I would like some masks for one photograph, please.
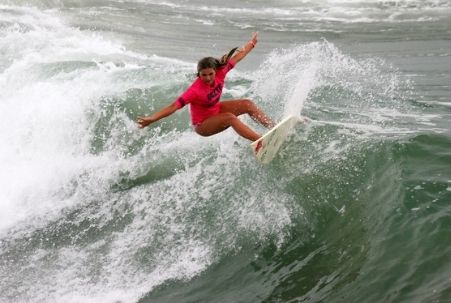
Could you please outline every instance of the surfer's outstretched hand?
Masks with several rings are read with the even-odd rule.
[[[251,42],[253,45],[254,47],[257,43],[258,39],[258,32],[253,32],[252,36],[249,42]]]
[[[141,116],[137,118],[138,127],[143,128],[150,124],[159,120],[172,114],[177,110],[177,106],[175,102],[173,102],[173,103],[167,106],[155,113],[150,116]]]
[[[155,122],[155,118],[154,120],[152,116],[148,116],[144,117],[138,117],[137,121],[138,125],[139,128],[143,128],[154,122]]]

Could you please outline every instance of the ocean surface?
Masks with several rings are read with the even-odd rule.
[[[0,302],[90,303],[173,302],[359,302],[397,302],[414,303],[451,302],[451,1],[445,0],[178,0],[0,0]],[[290,113],[308,116],[312,122],[297,127],[270,165],[260,165],[253,157],[246,140],[229,130],[210,138],[197,136],[191,126],[187,107],[145,129],[137,129],[136,117],[149,114],[174,101],[195,78],[197,60],[206,56],[220,56],[233,47],[242,45],[258,30],[260,39],[255,49],[228,74],[223,99],[250,98],[277,121]],[[260,133],[266,131],[247,117],[240,118]]]

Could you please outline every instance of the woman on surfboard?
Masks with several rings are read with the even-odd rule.
[[[220,59],[209,57],[204,58],[199,61],[197,66],[198,76],[189,88],[172,103],[152,115],[143,117],[138,117],[137,122],[139,127],[143,128],[161,119],[170,115],[187,104],[190,104],[190,110],[192,123],[196,132],[202,136],[210,136],[221,132],[230,127],[231,127],[241,136],[252,141],[258,140],[261,136],[238,119],[237,117],[243,114],[248,114],[253,119],[269,129],[275,126],[274,122],[266,115],[249,99],[240,99],[219,101],[224,85],[225,78],[228,72],[254,48],[257,42],[258,33],[253,33],[252,38],[240,49],[234,48]]]

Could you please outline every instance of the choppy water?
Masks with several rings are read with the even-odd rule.
[[[378,0],[190,1],[158,0],[112,1],[34,0],[26,1],[1,0],[0,13],[0,302],[451,302],[451,4],[443,0],[382,1]],[[231,130],[207,139],[193,133],[186,108],[146,130],[139,130],[133,120],[173,101],[194,79],[196,61],[201,57],[220,54],[247,41],[253,31],[261,32],[258,47],[228,75],[224,98],[250,97],[278,121],[287,113],[300,113],[313,119],[307,127],[300,126],[268,167],[255,162],[245,141]],[[262,132],[249,118],[243,120]]]

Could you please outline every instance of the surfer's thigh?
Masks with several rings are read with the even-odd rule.
[[[237,116],[244,114],[249,114],[256,110],[256,106],[255,105],[251,100],[247,99],[237,99],[235,100],[227,100],[221,101],[221,107],[220,109],[221,113],[231,113]]]
[[[210,117],[205,120],[199,125],[195,126],[195,130],[199,135],[206,136],[210,136],[218,133],[223,131],[232,125],[233,121],[237,119],[235,115],[226,111],[225,113],[220,113],[214,116]]]

